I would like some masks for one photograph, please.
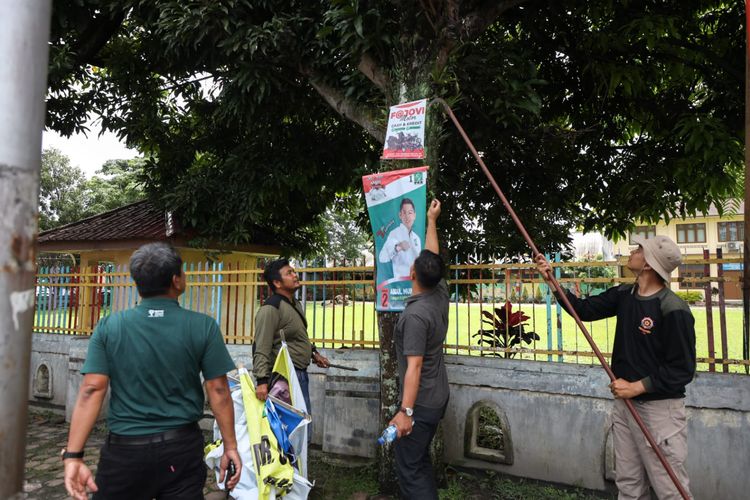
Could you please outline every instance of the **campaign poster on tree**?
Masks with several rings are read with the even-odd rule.
[[[425,122],[427,99],[397,105],[390,108],[385,144],[382,159],[421,159],[425,158],[424,141]]]
[[[410,268],[422,249],[425,237],[427,166],[415,168],[385,172],[362,177],[364,190],[375,242],[376,280],[376,311],[400,311],[404,309],[406,300],[412,293],[412,284],[410,277]]]

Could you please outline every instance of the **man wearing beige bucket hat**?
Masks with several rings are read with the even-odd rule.
[[[582,299],[566,290],[567,297],[582,320],[591,321],[616,316],[617,320],[611,363],[616,380],[608,386],[615,398],[612,419],[616,480],[620,500],[629,499],[645,500],[650,498],[649,486],[653,488],[659,499],[677,499],[681,496],[630,414],[622,400],[631,399],[642,418],[664,453],[685,490],[689,492],[689,481],[684,464],[687,454],[687,423],[684,403],[685,387],[694,377],[696,362],[694,319],[688,305],[669,289],[670,274],[681,262],[680,251],[676,244],[666,236],[659,235],[651,238],[631,237],[638,247],[631,252],[626,267],[637,276],[635,283],[614,287],[596,296]],[[538,271],[546,278],[550,277],[551,267],[544,257],[540,254],[536,259]]]

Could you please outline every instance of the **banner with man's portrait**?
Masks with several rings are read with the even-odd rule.
[[[366,201],[373,231],[375,245],[376,279],[376,311],[400,311],[404,309],[406,300],[412,293],[411,266],[423,247],[425,237],[427,166],[386,172],[364,176],[363,183]]]

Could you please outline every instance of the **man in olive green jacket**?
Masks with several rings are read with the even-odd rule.
[[[304,308],[294,296],[295,291],[301,287],[297,274],[286,259],[278,259],[270,263],[265,267],[263,275],[273,293],[264,303],[257,313],[255,327],[255,340],[253,348],[253,372],[257,381],[256,396],[261,400],[266,400],[272,368],[281,346],[282,336],[288,347],[300,384],[308,411],[310,413],[309,382],[307,368],[311,360],[321,367],[328,367],[329,363],[328,359],[320,354],[309,340]]]

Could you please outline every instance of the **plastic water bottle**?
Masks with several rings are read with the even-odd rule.
[[[398,432],[396,426],[392,424],[387,427],[382,433],[378,440],[377,440],[379,445],[383,445],[387,443],[390,443],[396,440],[398,436]]]

